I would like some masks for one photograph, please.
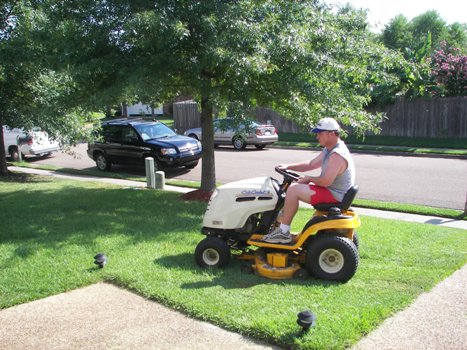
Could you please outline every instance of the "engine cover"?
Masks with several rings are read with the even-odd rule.
[[[203,221],[203,226],[218,229],[233,229],[242,228],[245,224],[247,219],[253,214],[273,210],[278,200],[278,195],[270,177],[257,177],[233,182],[220,186],[212,195],[207,208]]]

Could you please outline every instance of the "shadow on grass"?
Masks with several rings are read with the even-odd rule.
[[[8,175],[4,176],[0,176],[0,184],[1,182],[10,183],[38,183],[51,182],[54,180],[51,178],[34,175],[35,174],[17,173],[9,172]]]
[[[251,273],[244,273],[241,266],[248,265],[248,262],[238,260],[233,256],[229,266],[223,269],[215,268],[202,268],[196,265],[194,257],[194,253],[183,253],[181,254],[167,256],[154,260],[154,264],[160,265],[169,268],[182,268],[195,274],[202,275],[211,274],[215,277],[207,281],[205,280],[181,284],[181,289],[201,289],[219,286],[225,289],[243,289],[265,284],[290,285],[302,285],[326,287],[339,284],[339,283],[314,279],[311,277],[304,279],[295,279],[275,280]]]
[[[0,231],[0,243],[13,243],[17,246],[14,251],[14,256],[22,258],[29,257],[41,248],[52,249],[59,249],[65,244],[92,245],[104,237],[118,237],[122,244],[132,245],[144,242],[151,242],[155,243],[180,239],[199,225],[206,205],[201,203],[189,203],[179,200],[177,193],[144,190],[136,191],[131,189],[111,188],[81,183],[75,187],[68,182],[61,186],[55,186],[42,177],[38,180],[36,175],[31,182],[22,182],[14,191],[3,191],[0,206],[2,214],[2,226],[9,229]]]

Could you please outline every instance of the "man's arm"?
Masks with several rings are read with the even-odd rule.
[[[278,166],[282,168],[289,170],[301,172],[309,171],[320,168],[321,166],[324,155],[323,151],[322,153],[321,151],[320,154],[316,157],[309,161],[305,161],[296,163],[281,165]]]
[[[331,185],[334,181],[336,177],[344,172],[347,168],[347,161],[340,155],[336,153],[333,153],[328,160],[328,164],[324,172],[323,172],[318,176],[304,176],[297,182],[306,184],[311,182],[319,186],[327,187]]]

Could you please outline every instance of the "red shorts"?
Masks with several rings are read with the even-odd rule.
[[[310,198],[311,205],[314,205],[320,203],[341,203],[335,199],[332,194],[329,190],[328,188],[320,186],[314,184],[310,184],[310,189],[314,191],[316,193]]]

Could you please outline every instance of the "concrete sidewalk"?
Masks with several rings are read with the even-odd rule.
[[[130,349],[279,349],[274,347],[191,318],[108,283],[98,284],[0,311],[0,349]],[[388,319],[378,328],[354,346],[354,350],[378,349],[383,350],[416,350],[467,349],[467,264],[430,291],[419,296],[411,306]],[[361,214],[467,229],[466,221],[446,220],[441,218],[375,211],[359,210]],[[13,171],[35,173],[82,180],[104,181],[124,186],[146,187],[145,183],[61,174],[33,169],[9,167]],[[167,187],[168,190],[191,191],[186,189]]]
[[[39,350],[62,349],[71,350],[94,349],[168,349],[223,349],[230,350],[278,349],[201,321],[195,320],[159,304],[108,283],[99,283],[87,287],[24,304],[0,311],[0,350]]]

